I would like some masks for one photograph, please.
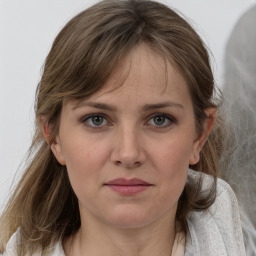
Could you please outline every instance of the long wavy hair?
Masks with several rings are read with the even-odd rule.
[[[106,0],[98,3],[80,13],[68,22],[56,38],[46,59],[41,80],[37,88],[35,110],[36,120],[35,133],[30,149],[30,161],[7,205],[0,219],[0,251],[4,252],[8,241],[13,233],[19,228],[20,238],[18,249],[19,255],[32,254],[40,248],[44,256],[57,241],[76,233],[80,226],[80,217],[78,205],[78,200],[71,187],[65,166],[59,164],[51,151],[50,146],[58,133],[61,110],[64,100],[86,98],[100,90],[114,69],[124,57],[128,55],[135,47],[142,43],[146,44],[168,61],[175,65],[186,80],[193,103],[195,122],[198,133],[202,132],[202,123],[207,117],[204,111],[208,108],[217,108],[218,102],[215,96],[215,85],[207,50],[203,42],[188,22],[173,10],[158,2],[146,0]],[[187,182],[179,201],[176,217],[184,231],[187,231],[186,217],[191,210],[202,211],[206,209],[214,202],[216,194],[216,178],[219,173],[218,159],[219,149],[219,139],[213,131],[202,150],[199,163],[192,167],[196,170],[212,175],[214,181],[207,194],[200,193],[201,189],[202,179]],[[49,145],[45,140],[42,133],[42,116],[51,128]]]

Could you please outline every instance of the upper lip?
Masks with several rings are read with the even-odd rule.
[[[116,178],[118,179],[114,179],[104,184],[107,185],[124,185],[128,186],[135,185],[153,185],[149,183],[140,179],[136,178],[129,179],[123,178]]]

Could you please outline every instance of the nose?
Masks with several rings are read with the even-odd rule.
[[[121,129],[120,128],[116,135],[115,133],[114,143],[114,147],[111,156],[111,161],[116,165],[122,166],[126,168],[133,168],[141,166],[146,160],[146,156],[143,144],[142,145],[141,137],[138,131],[136,131],[136,128],[132,129],[133,128],[126,128],[128,127]]]

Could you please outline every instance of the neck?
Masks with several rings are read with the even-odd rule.
[[[69,238],[64,244],[64,248],[67,256],[79,255],[80,256],[103,256],[101,255],[110,256],[114,255],[121,256],[153,256],[157,255],[166,256],[170,256],[175,236],[175,220],[169,216],[166,216],[159,221],[146,226],[133,228],[123,228],[110,226],[105,223],[99,223],[91,221],[82,221],[80,230],[74,235],[73,239]]]

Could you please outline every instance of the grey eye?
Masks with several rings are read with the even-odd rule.
[[[96,114],[95,115],[85,116],[87,117],[83,118],[82,122],[88,126],[93,128],[94,126],[95,128],[99,127],[99,128],[104,126],[108,124],[108,123],[107,119],[102,115]]]
[[[162,116],[155,116],[153,119],[155,125],[160,126],[164,124],[165,124],[166,120],[166,117]]]
[[[148,122],[147,124],[153,127],[158,128],[166,128],[174,124],[177,124],[177,120],[173,117],[169,115],[165,114],[157,114],[153,116],[152,116]]]
[[[94,126],[98,126],[102,125],[104,121],[104,117],[100,116],[94,116],[92,117],[91,118],[91,122]]]

